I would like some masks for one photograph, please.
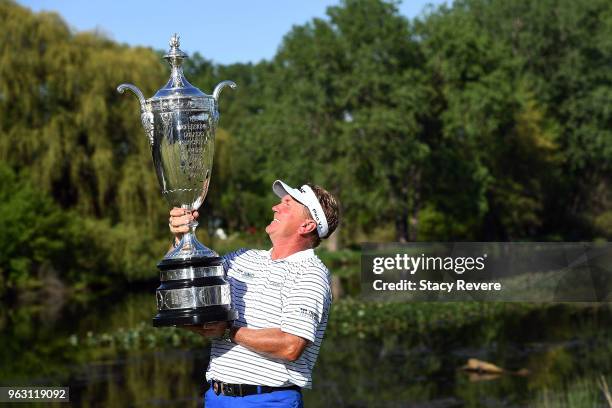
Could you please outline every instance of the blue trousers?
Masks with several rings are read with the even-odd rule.
[[[301,393],[295,390],[286,390],[260,394],[251,395],[243,397],[236,397],[220,395],[216,395],[211,387],[204,395],[204,408],[236,408],[249,407],[258,408],[262,407],[267,408],[303,408],[302,396]]]

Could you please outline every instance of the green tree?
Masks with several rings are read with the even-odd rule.
[[[41,274],[58,265],[63,252],[66,248],[65,241],[66,224],[60,208],[43,192],[37,189],[23,177],[19,177],[5,163],[0,163],[0,228],[0,293],[0,297],[8,289],[19,289],[32,284]]]
[[[294,27],[285,38],[273,63],[264,97],[265,105],[258,119],[250,148],[265,161],[264,180],[268,182],[281,175],[296,183],[309,179],[325,186],[341,198],[346,218],[360,221],[344,224],[349,234],[359,227],[376,225],[381,221],[395,220],[398,239],[408,240],[408,218],[417,214],[421,204],[421,170],[428,151],[419,119],[427,109],[427,89],[418,65],[424,63],[406,20],[400,16],[394,4],[380,1],[360,1],[344,1],[340,6],[328,9],[329,20],[315,19],[306,25]]]
[[[28,168],[36,185],[45,189],[65,208],[74,208],[84,215],[110,217],[115,220],[146,222],[160,215],[159,198],[153,189],[155,177],[150,167],[149,150],[138,120],[138,106],[135,100],[117,94],[115,87],[122,82],[133,82],[150,94],[163,79],[164,71],[155,53],[147,49],[122,47],[94,33],[72,34],[65,23],[54,13],[33,13],[8,1],[1,1],[0,6],[0,23],[3,28],[0,49],[0,157],[16,169]],[[116,201],[124,204],[120,210],[115,205]]]
[[[544,187],[549,180],[555,161],[555,123],[544,117],[545,110],[532,95],[530,78],[522,76],[520,59],[512,54],[510,45],[498,39],[484,27],[476,7],[460,2],[450,9],[443,7],[431,14],[418,24],[423,50],[427,57],[427,69],[436,91],[434,127],[439,129],[432,158],[436,166],[429,173],[432,201],[428,210],[442,213],[443,217],[432,217],[436,222],[448,222],[451,228],[437,231],[464,239],[509,240],[536,235],[543,218]]]

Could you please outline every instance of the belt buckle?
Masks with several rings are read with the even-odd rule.
[[[242,397],[243,395],[242,389],[242,385],[240,384],[234,384],[222,383],[222,387],[221,390],[223,395],[227,396]]]
[[[214,393],[218,396],[222,391],[221,387],[222,388],[218,382],[213,380],[212,384]]]

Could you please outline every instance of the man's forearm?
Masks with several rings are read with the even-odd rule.
[[[284,360],[293,361],[297,360],[302,353],[307,343],[305,339],[282,331],[278,328],[254,329],[243,327],[238,328],[234,327],[231,331],[231,337],[233,342],[256,352]]]

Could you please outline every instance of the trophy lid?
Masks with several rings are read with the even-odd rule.
[[[189,83],[184,76],[182,64],[184,59],[188,58],[188,55],[179,48],[180,44],[180,37],[175,33],[169,41],[170,48],[164,57],[171,66],[171,77],[165,86],[158,91],[151,99],[160,99],[169,97],[210,98],[210,97]]]

